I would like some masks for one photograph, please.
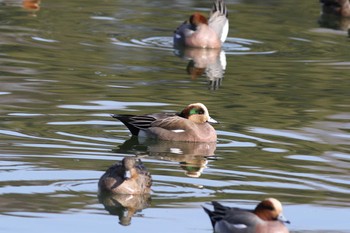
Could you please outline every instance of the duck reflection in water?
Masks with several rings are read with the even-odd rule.
[[[205,74],[209,83],[209,89],[216,90],[221,85],[226,65],[226,59],[224,51],[221,50],[222,46],[226,39],[228,34],[229,28],[228,10],[224,0],[215,0],[210,11],[209,17],[207,17],[198,12],[194,13],[177,28],[174,32],[173,38],[175,51],[176,55],[186,59],[190,60],[187,66],[187,71],[193,80],[194,79]]]
[[[98,197],[100,203],[104,205],[105,209],[112,215],[118,216],[119,220],[119,224],[124,225],[122,226],[127,226],[131,224],[132,217],[144,217],[141,213],[142,210],[150,206],[151,202],[151,197],[149,194],[137,195],[120,194],[100,193]]]
[[[322,12],[319,21],[320,26],[323,27],[338,30],[348,31],[349,34],[350,32],[350,0],[319,0],[322,5]]]
[[[185,60],[189,61],[186,68],[187,72],[193,80],[203,76],[207,78],[208,82],[208,88],[211,90],[217,90],[221,86],[225,71],[226,67],[226,56],[224,51],[220,49],[213,49],[191,48],[183,48],[181,49],[176,49],[174,52],[175,54]]]
[[[139,156],[146,156],[155,159],[175,162],[179,163],[181,168],[185,171],[185,175],[192,177],[199,177],[204,169],[205,169],[209,159],[214,159],[214,153],[216,149],[216,142],[208,143],[175,142],[171,141],[154,140],[143,138],[139,138],[134,136],[112,151],[119,153],[129,153],[136,154]]]
[[[150,174],[140,160],[134,157],[126,157],[120,162],[118,162],[109,167],[101,177],[98,183],[98,194],[100,202],[105,206],[105,209],[111,213],[119,216],[120,224],[125,226],[130,224],[132,216],[136,213],[149,206],[150,200],[150,196],[149,194],[151,190],[152,180]]]

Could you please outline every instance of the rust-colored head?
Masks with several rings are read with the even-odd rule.
[[[262,219],[266,221],[278,221],[276,220],[283,221],[288,223],[290,222],[284,219],[283,220],[282,209],[282,204],[277,199],[273,198],[267,198],[258,204],[254,211],[254,213]]]
[[[208,24],[208,21],[206,17],[201,14],[197,12],[190,16],[190,17],[189,21],[191,25],[197,26],[203,24]]]
[[[40,8],[40,0],[23,0],[22,4],[23,8],[27,10],[31,10],[38,11]]]

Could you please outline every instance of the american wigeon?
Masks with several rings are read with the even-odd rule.
[[[140,160],[133,157],[125,157],[122,161],[115,164],[108,168],[106,172],[102,175],[98,183],[100,193],[107,192],[115,194],[145,194],[150,193],[152,182],[151,176]]]
[[[204,207],[205,212],[209,215],[213,228],[216,233],[287,233],[289,232],[287,228],[283,223],[290,223],[282,216],[282,204],[276,199],[272,198],[268,198],[259,203],[254,210],[250,210],[237,208],[227,207],[222,205],[217,202],[213,201],[214,211],[212,211]]]
[[[179,113],[161,113],[142,115],[134,116],[136,115],[122,115],[116,114],[112,116],[125,124],[132,134],[141,137],[146,137],[163,140],[176,141],[199,142],[215,142],[217,139],[216,130],[208,123],[218,123],[209,116],[208,110],[204,104],[200,103],[195,103],[189,105]]]
[[[42,1],[38,0],[23,0],[22,3],[23,8],[27,10],[32,10],[36,11],[40,10],[40,2]]]
[[[321,0],[319,1],[323,4],[322,9],[323,13],[328,14],[332,14],[341,16],[346,17],[350,17],[350,1],[348,0]]]
[[[174,32],[173,40],[175,46],[195,47],[204,48],[220,48],[225,40],[226,40],[229,28],[228,15],[227,8],[223,0],[215,0],[210,13],[209,19],[197,12],[190,16],[189,20],[187,20],[178,27]]]

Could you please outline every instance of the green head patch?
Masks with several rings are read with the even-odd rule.
[[[204,114],[204,112],[202,108],[192,108],[189,113],[189,115],[198,114]]]

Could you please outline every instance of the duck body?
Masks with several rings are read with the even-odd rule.
[[[186,47],[209,48],[220,48],[227,37],[229,25],[228,20],[228,13],[227,8],[223,0],[215,0],[212,8],[210,14],[209,19],[197,12],[191,15],[188,20],[181,24],[174,32],[174,36],[173,38],[175,47]]]
[[[188,105],[181,113],[161,113],[141,115],[124,115],[116,114],[111,116],[124,123],[133,135],[141,137],[145,137],[162,140],[175,141],[198,142],[215,142],[217,139],[216,131],[208,122],[218,123],[210,117],[207,109],[204,104],[198,103]]]
[[[319,1],[323,4],[322,11],[325,14],[331,14],[344,17],[350,17],[350,1],[348,0],[321,0]]]
[[[203,207],[205,211],[209,216],[213,227],[216,233],[290,233],[284,224],[284,222],[289,223],[289,221],[285,220],[281,213],[282,207],[279,201],[273,198],[269,198],[261,202],[254,210],[250,210],[238,208],[227,207],[222,205],[217,202],[212,202],[214,208],[214,212],[208,209]]]
[[[146,194],[150,193],[151,189],[152,181],[151,174],[147,170],[140,160],[133,157],[125,157],[122,161],[114,164],[106,170],[106,171],[101,177],[98,183],[100,193],[125,194]]]

